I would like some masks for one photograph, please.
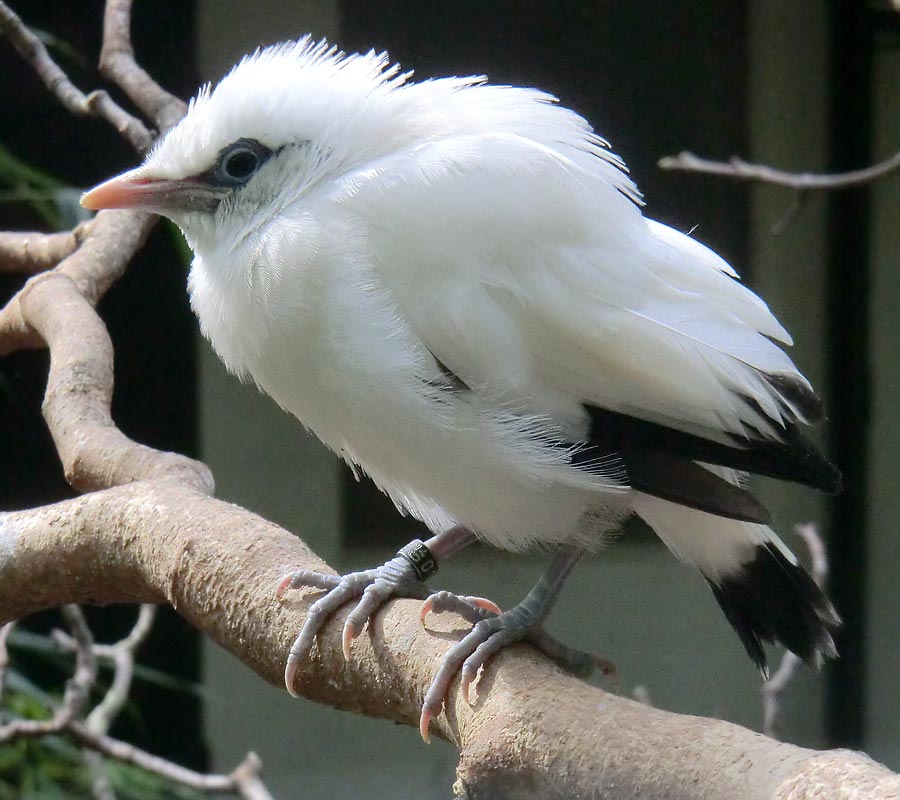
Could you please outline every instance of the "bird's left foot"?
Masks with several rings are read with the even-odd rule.
[[[546,610],[539,604],[528,602],[529,598],[506,612],[495,611],[468,598],[443,591],[430,595],[421,606],[420,619],[424,622],[429,613],[455,612],[474,625],[472,630],[445,653],[441,665],[426,694],[420,718],[420,733],[425,742],[429,741],[429,727],[431,719],[440,714],[456,674],[461,676],[461,688],[467,701],[471,704],[470,689],[482,666],[493,656],[507,646],[522,641],[528,641],[563,668],[583,678],[599,668],[606,676],[615,673],[615,666],[606,659],[565,645],[546,633],[541,626]]]

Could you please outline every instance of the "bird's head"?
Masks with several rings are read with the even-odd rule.
[[[204,87],[190,104],[187,115],[157,143],[140,166],[100,184],[82,197],[82,205],[90,209],[138,208],[166,216],[180,226],[194,250],[241,241],[317,185],[389,150],[393,133],[388,98],[407,78],[389,65],[386,54],[345,55],[323,41],[317,43],[308,38],[271,47],[244,58],[214,89]]]

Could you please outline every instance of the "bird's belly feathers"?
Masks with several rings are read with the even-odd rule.
[[[299,275],[289,291],[271,292],[266,301],[249,299],[245,292],[209,292],[209,282],[216,279],[198,258],[190,280],[192,302],[204,332],[230,370],[248,377],[346,461],[359,465],[401,507],[437,531],[459,522],[470,526],[493,545],[518,550],[535,543],[554,544],[577,538],[596,541],[625,514],[627,491],[614,482],[569,467],[564,451],[547,444],[539,419],[518,417],[430,383],[433,360],[359,264],[334,261],[304,276],[304,289],[298,292]]]

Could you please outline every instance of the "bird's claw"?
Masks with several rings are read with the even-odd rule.
[[[467,702],[472,705],[471,688],[483,666],[501,650],[510,645],[522,641],[531,643],[564,669],[583,677],[599,668],[606,675],[614,674],[615,668],[608,660],[567,646],[546,633],[540,625],[541,621],[521,605],[502,613],[496,605],[481,598],[461,597],[448,592],[438,592],[426,599],[420,612],[421,620],[430,612],[454,611],[473,623],[471,631],[445,653],[440,666],[425,696],[420,718],[420,733],[424,741],[429,742],[429,721],[441,713],[453,681],[459,674],[461,691]]]
[[[420,621],[424,622],[429,613],[434,613],[438,614],[448,612],[457,613],[473,625],[489,615],[501,615],[501,609],[492,601],[486,598],[475,596],[462,596],[446,591],[440,591],[430,595],[422,604],[419,615]]]
[[[279,603],[283,602],[285,592],[289,589],[294,589],[304,586],[328,590],[333,588],[340,582],[340,576],[304,569],[288,572],[280,581],[276,591],[276,598]]]
[[[422,598],[427,595],[427,589],[405,557],[398,556],[377,568],[339,576],[307,570],[299,570],[286,575],[280,582],[276,590],[276,598],[282,603],[286,590],[307,586],[325,590],[325,594],[312,604],[303,625],[290,650],[285,671],[285,685],[290,694],[297,696],[292,686],[301,662],[308,654],[318,633],[332,615],[344,604],[356,598],[359,600],[347,616],[342,633],[342,653],[348,661],[351,653],[351,644],[377,610],[393,597],[409,597]]]

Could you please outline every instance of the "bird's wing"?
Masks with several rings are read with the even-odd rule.
[[[735,438],[781,442],[797,421],[813,421],[822,413],[811,387],[775,341],[790,345],[790,338],[765,305],[716,254],[689,237],[643,217],[627,191],[630,184],[610,163],[585,150],[557,148],[512,134],[444,139],[351,175],[336,196],[366,220],[367,242],[398,308],[439,362],[486,400],[509,403],[552,416],[571,439],[589,440],[592,428],[585,406],[684,435],[685,440],[734,446]],[[698,452],[690,457],[700,461],[709,453]]]

